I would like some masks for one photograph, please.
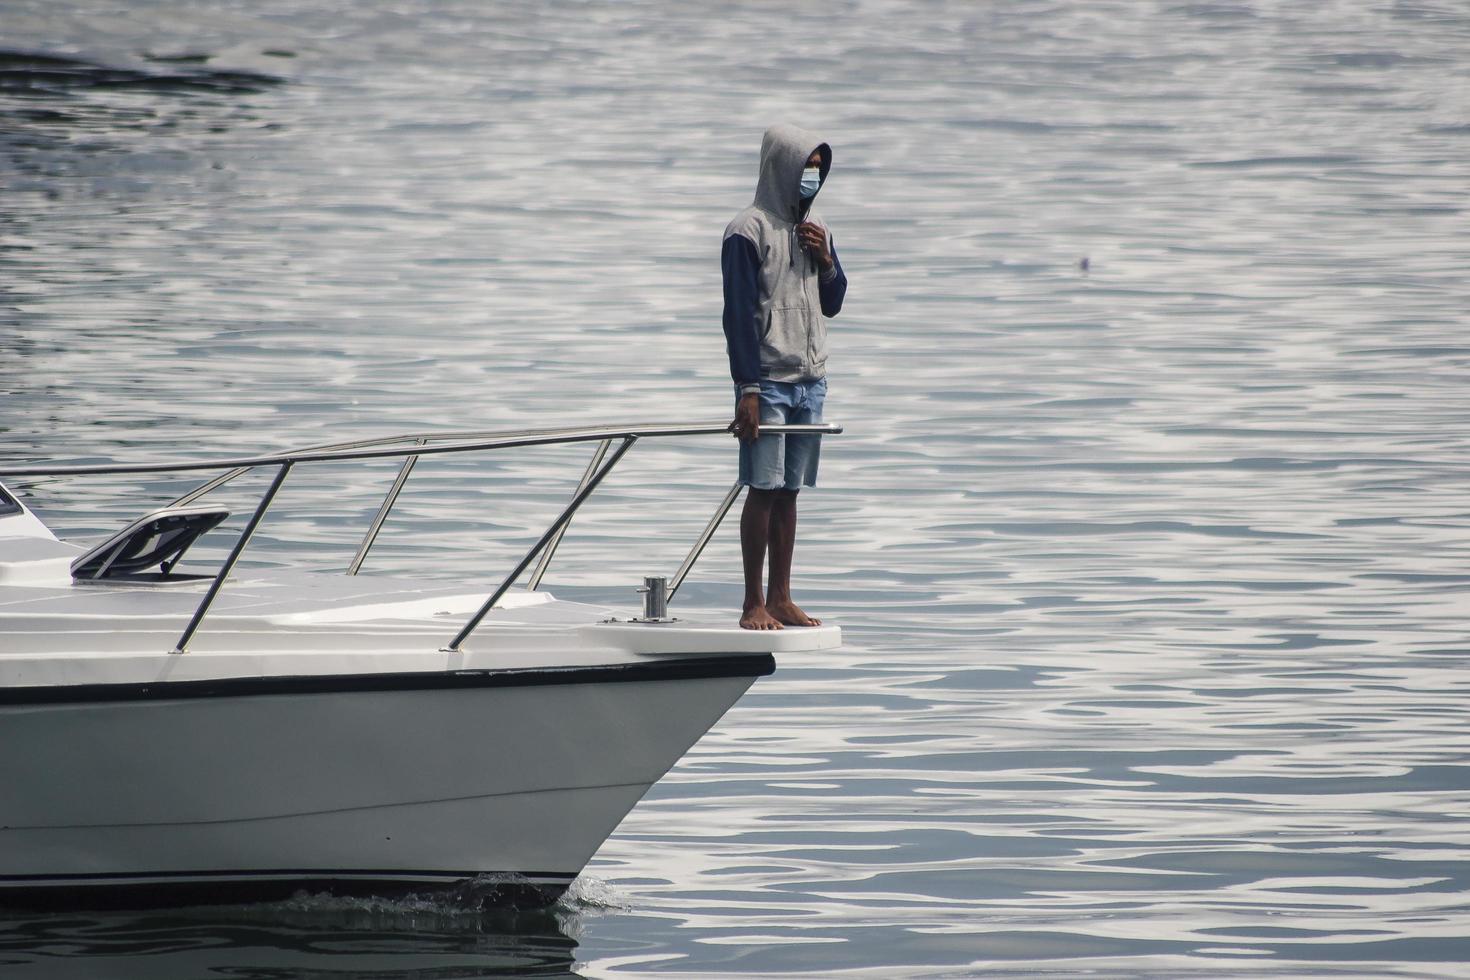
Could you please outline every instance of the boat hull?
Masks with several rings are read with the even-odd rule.
[[[29,906],[151,905],[282,897],[300,890],[385,895],[477,886],[499,902],[543,904],[563,891],[632,806],[774,661],[767,653],[670,658],[595,667],[233,679],[2,690],[0,704],[0,903]]]

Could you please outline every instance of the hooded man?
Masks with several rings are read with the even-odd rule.
[[[724,303],[723,324],[736,394],[736,412],[730,429],[740,441],[739,482],[748,488],[741,524],[745,595],[740,625],[748,630],[821,625],[793,602],[790,592],[790,572],[796,529],[796,497],[801,488],[815,485],[821,436],[760,433],[760,425],[820,423],[826,388],[827,332],[825,318],[839,314],[848,284],[827,228],[811,207],[831,168],[830,145],[794,126],[773,126],[763,134],[756,199],[726,227],[722,252]],[[769,551],[768,590],[762,594],[762,570]]]

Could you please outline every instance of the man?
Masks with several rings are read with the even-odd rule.
[[[746,590],[740,625],[748,630],[821,625],[797,606],[790,594],[790,572],[796,531],[796,501],[799,489],[815,485],[821,436],[760,433],[761,424],[820,423],[826,388],[827,332],[825,318],[839,313],[848,285],[827,228],[810,209],[831,168],[831,151],[828,144],[793,126],[773,126],[763,136],[756,199],[726,227],[722,253],[724,292],[723,324],[738,405],[730,429],[740,441],[739,482],[749,488],[740,524]],[[768,591],[762,594],[762,570],[769,551]]]

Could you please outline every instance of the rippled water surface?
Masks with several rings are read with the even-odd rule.
[[[848,427],[824,452],[822,488],[803,496],[798,597],[846,630],[842,651],[785,658],[627,818],[567,902],[544,914],[478,913],[431,903],[296,902],[242,909],[0,918],[0,969],[6,977],[430,978],[480,976],[1465,976],[1470,954],[1470,728],[1466,728],[1470,547],[1466,185],[1470,185],[1470,9],[1458,2],[1086,2],[572,3],[4,0],[0,17],[0,458],[74,462],[236,453],[395,432],[722,417],[729,409],[716,260],[723,223],[751,197],[761,128],[775,120],[801,121],[831,139],[836,166],[821,199],[853,285],[834,331],[829,416]],[[495,581],[574,486],[583,460],[566,451],[420,466],[373,560],[376,570]],[[559,594],[629,602],[639,575],[671,571],[732,476],[729,444],[640,445],[573,529],[547,582]],[[341,569],[392,470],[376,465],[296,473],[253,548],[254,559]],[[132,479],[24,482],[30,501],[65,535],[106,532],[178,484]],[[723,530],[678,601],[734,610],[739,576],[733,527]]]

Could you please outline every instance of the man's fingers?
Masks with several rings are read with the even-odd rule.
[[[741,441],[753,441],[758,437],[760,421],[758,403],[756,396],[752,394],[742,397],[737,407],[734,419],[729,430],[735,434]]]
[[[744,423],[740,419],[736,419],[727,427],[727,431],[732,433],[739,439],[743,441],[753,441],[758,438],[759,432],[758,423]]]

